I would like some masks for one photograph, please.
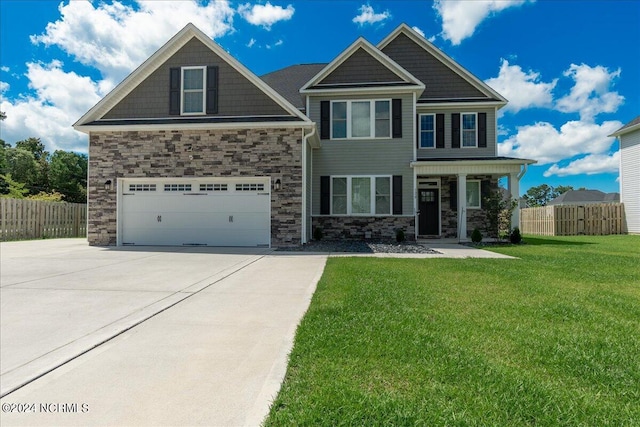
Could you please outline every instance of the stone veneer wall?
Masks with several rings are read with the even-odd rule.
[[[453,176],[441,176],[441,191],[442,237],[449,238],[453,238],[457,237],[457,226],[458,222],[457,215],[457,211],[450,208],[450,201],[451,197],[450,190],[450,182],[457,182],[457,177]],[[483,209],[467,209],[467,237],[470,237],[475,227],[480,229],[486,237],[485,220],[485,213]],[[477,175],[468,175],[467,180],[490,180],[492,188],[496,188],[498,184],[498,180],[491,176]]]
[[[234,177],[251,176],[281,178],[282,189],[271,194],[271,242],[274,247],[299,245],[301,237],[302,211],[302,154],[301,129],[276,129],[209,130],[185,131],[148,131],[92,132],[90,136],[88,191],[88,239],[90,245],[116,245],[116,183],[119,178],[162,177]],[[112,188],[109,192],[104,189],[104,182],[112,180]]]
[[[397,217],[393,216],[385,217],[358,217],[318,216],[312,217],[312,226],[314,231],[319,226],[323,232],[323,238],[334,240],[347,239],[358,240],[369,239],[381,239],[383,240],[396,238],[396,230],[403,229],[407,240],[415,240],[415,217]],[[367,237],[367,233],[371,233],[370,237]]]

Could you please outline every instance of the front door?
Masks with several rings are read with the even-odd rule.
[[[439,202],[439,189],[419,189],[419,235],[439,235],[439,220],[440,216],[438,208]]]

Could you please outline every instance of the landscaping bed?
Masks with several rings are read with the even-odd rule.
[[[379,241],[338,240],[321,240],[310,242],[300,246],[278,249],[278,251],[294,251],[317,252],[361,253],[405,253],[428,254],[439,254],[440,252],[433,250],[422,244],[411,242]]]

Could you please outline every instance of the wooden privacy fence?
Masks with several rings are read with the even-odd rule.
[[[523,234],[558,236],[583,235],[600,235],[625,234],[624,207],[622,203],[610,204],[575,205],[571,206],[550,206],[520,209],[520,229]]]
[[[39,201],[35,200],[0,198],[0,241],[70,237],[86,237],[87,205],[83,204]]]

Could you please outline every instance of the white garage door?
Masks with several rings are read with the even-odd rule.
[[[121,245],[211,246],[270,246],[270,186],[268,178],[238,178],[236,179],[145,179],[123,179],[120,187],[121,195],[120,223]]]

